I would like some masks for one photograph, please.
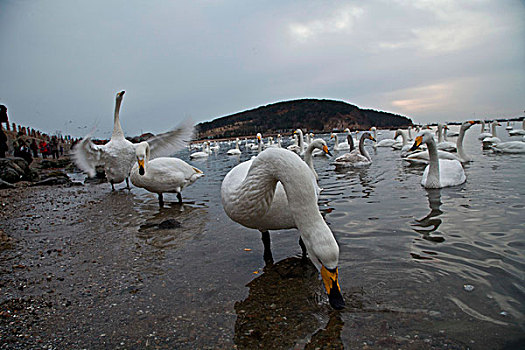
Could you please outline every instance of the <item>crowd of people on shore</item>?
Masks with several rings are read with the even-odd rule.
[[[69,152],[73,140],[69,137],[58,136],[56,135],[50,136],[39,132],[33,129],[17,126],[13,122],[10,128],[7,112],[7,107],[0,104],[0,159],[10,155],[23,158],[30,164],[35,158],[48,158],[57,159]],[[5,124],[5,131],[2,125]]]

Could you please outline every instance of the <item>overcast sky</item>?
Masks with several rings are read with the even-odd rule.
[[[423,0],[323,1],[231,1],[61,0],[0,0],[0,104],[6,104],[11,121],[50,133],[60,132],[81,137],[96,125],[98,137],[109,137],[112,129],[115,92],[126,90],[121,113],[122,126],[127,135],[132,136],[148,131],[156,133],[172,129],[184,118],[190,117],[197,123],[275,102],[299,98],[325,98],[345,101],[363,107],[403,114],[420,123],[497,116],[521,116],[525,107],[525,6],[523,1],[502,0],[450,1]]]

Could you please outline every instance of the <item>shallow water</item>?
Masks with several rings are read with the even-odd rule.
[[[341,287],[350,307],[337,316],[336,329],[333,341],[352,346],[359,337],[359,321],[369,328],[379,322],[388,321],[387,330],[397,329],[398,335],[409,337],[416,330],[425,334],[449,337],[466,346],[473,346],[483,340],[497,343],[495,339],[482,333],[495,327],[511,330],[507,340],[511,342],[524,326],[525,300],[524,276],[525,188],[525,155],[498,155],[482,149],[478,140],[479,124],[468,130],[465,140],[465,150],[475,160],[465,166],[467,182],[460,186],[438,190],[425,190],[420,184],[423,167],[408,166],[392,148],[368,148],[374,163],[366,168],[336,172],[329,158],[315,158],[315,164],[323,190],[318,203],[340,246],[340,271]],[[206,176],[184,192],[185,201],[196,202],[183,207],[194,212],[189,215],[199,229],[183,238],[199,241],[204,237],[208,248],[203,250],[218,271],[214,278],[229,280],[233,278],[229,272],[241,274],[232,287],[229,283],[216,283],[214,294],[232,288],[246,288],[239,285],[252,279],[261,280],[272,271],[263,272],[262,247],[258,232],[244,228],[228,219],[221,211],[220,186],[222,178],[234,166],[252,156],[252,152],[244,152],[239,158],[224,155],[229,146],[223,145],[220,151],[207,159],[189,162],[205,172]],[[310,276],[313,287],[294,289],[291,296],[280,290],[281,302],[304,298],[305,309],[296,308],[298,314],[283,315],[284,309],[272,309],[276,280],[270,284],[258,283],[260,290],[254,293],[253,282],[248,285],[248,299],[235,300],[237,317],[235,340],[238,345],[249,347],[259,343],[274,346],[275,337],[284,348],[307,343],[333,319],[321,286]],[[273,259],[286,265],[288,258],[299,255],[298,234],[295,230],[272,232]],[[140,201],[139,216],[146,218],[157,216],[156,196],[133,189],[135,205]],[[307,326],[272,332],[273,318],[297,319],[305,311],[312,317]],[[258,309],[250,320],[250,330],[244,332],[238,306],[251,298],[255,298]],[[159,249],[171,249],[153,242],[167,238],[143,238]],[[502,126],[498,131],[503,140],[510,139]],[[178,246],[184,257],[185,242],[179,241]],[[379,139],[387,138],[393,132],[383,131]],[[189,256],[188,264],[204,257]],[[188,151],[179,156],[187,161]],[[214,237],[214,231],[221,232],[220,237]],[[422,326],[427,321],[434,326]],[[374,345],[373,338],[367,344]],[[394,314],[385,317],[385,312]]]
[[[72,228],[79,242],[74,250],[83,252],[67,260],[65,281],[75,288],[61,292],[76,305],[89,305],[70,311],[63,309],[57,329],[67,329],[66,337],[74,337],[76,344],[65,341],[59,345],[123,348],[150,346],[169,348],[298,348],[501,348],[507,345],[518,348],[522,345],[525,322],[524,254],[525,212],[525,155],[498,155],[481,149],[478,124],[468,131],[464,147],[474,161],[465,166],[467,182],[457,187],[428,191],[419,184],[424,167],[408,166],[392,148],[374,148],[366,144],[374,162],[369,167],[336,172],[329,158],[314,158],[322,191],[318,204],[340,247],[339,275],[341,287],[348,307],[340,312],[332,311],[314,266],[301,263],[297,230],[271,232],[274,265],[265,267],[260,233],[232,222],[223,212],[220,196],[221,181],[230,168],[256,154],[244,152],[240,157],[226,157],[227,145],[206,160],[188,161],[189,151],[185,150],[178,156],[205,172],[205,176],[183,191],[184,204],[180,207],[174,194],[165,194],[166,208],[158,209],[157,196],[137,188],[110,192],[108,184],[86,184],[89,203],[72,210],[83,220]],[[177,220],[177,227],[161,229],[157,225],[167,220]],[[504,127],[498,129],[500,138],[507,139]],[[382,131],[379,140],[392,135],[390,131]],[[91,259],[97,267],[96,274],[91,271]]]

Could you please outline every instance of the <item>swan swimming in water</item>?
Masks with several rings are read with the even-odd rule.
[[[236,147],[227,151],[227,155],[240,155],[241,153],[240,149],[239,148],[239,138],[236,138],[235,145],[236,143]]]
[[[421,184],[426,188],[440,188],[459,185],[466,181],[466,177],[462,166],[460,162],[456,160],[440,159],[439,160],[435,141],[430,131],[426,130],[419,133],[416,138],[411,150],[417,149],[422,143],[426,143],[429,155],[429,164],[425,169],[422,178]]]
[[[193,152],[195,153],[190,154],[190,159],[194,159],[205,158],[209,157],[209,155],[211,152],[209,147],[209,143],[210,142],[206,141],[204,142],[203,151]]]
[[[472,160],[465,152],[463,148],[463,141],[465,133],[475,122],[471,121],[463,122],[460,128],[459,136],[456,142],[456,146],[458,153],[458,155],[449,152],[438,150],[437,152],[439,159],[444,159],[457,160],[463,162],[468,162]],[[429,160],[429,153],[426,151],[419,152],[413,153],[402,159],[404,159],[412,164],[428,164]]]
[[[137,162],[133,167],[131,171],[131,182],[136,186],[158,194],[159,206],[163,208],[164,202],[163,197],[163,193],[176,193],[180,204],[182,200],[181,192],[183,188],[192,184],[199,178],[204,175],[202,171],[188,164],[181,159],[170,157],[161,157],[150,160],[150,144],[146,141],[138,144],[136,148],[136,156]]]
[[[484,149],[488,149],[492,146],[497,143],[501,143],[501,139],[497,137],[497,126],[502,126],[497,121],[493,121],[491,124],[491,128],[492,132],[490,137],[487,137],[483,138],[482,142],[482,146]]]
[[[314,176],[309,168],[298,155],[288,150],[276,148],[270,148],[260,153],[257,157],[236,166],[226,175],[222,183],[221,192],[222,204],[227,215],[234,221],[246,227],[256,229],[262,232],[262,237],[265,249],[265,259],[267,263],[273,261],[271,255],[269,230],[275,230],[297,228],[300,232],[300,240],[303,256],[307,252],[310,259],[320,271],[329,299],[330,305],[335,309],[342,309],[345,305],[341,292],[338,280],[338,269],[339,247],[332,233],[320,213],[317,203],[317,196]]]
[[[509,132],[509,136],[516,136],[525,135],[525,119],[523,119],[522,125],[522,129],[518,129],[510,130]]]
[[[359,145],[359,149],[353,149],[353,140],[350,136],[348,141],[351,143],[350,148],[351,149],[350,153],[346,153],[341,156],[336,158],[334,164],[336,168],[349,167],[361,167],[369,165],[372,163],[372,159],[364,147],[364,143],[366,139],[371,139],[369,140],[375,141],[374,137],[368,132],[364,132],[360,138]]]

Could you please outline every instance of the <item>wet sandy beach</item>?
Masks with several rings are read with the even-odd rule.
[[[456,188],[428,192],[420,187],[421,168],[407,167],[391,150],[376,150],[373,165],[368,169],[339,173],[334,171],[329,159],[315,159],[322,190],[318,205],[340,246],[340,283],[347,307],[339,312],[332,310],[316,269],[301,260],[297,230],[272,231],[273,266],[265,266],[260,233],[232,222],[223,211],[220,196],[220,183],[229,169],[252,156],[248,152],[240,158],[214,154],[207,160],[191,162],[207,175],[183,191],[183,205],[178,205],[175,195],[165,195],[166,207],[159,210],[157,196],[135,187],[127,191],[121,183],[113,193],[108,183],[87,182],[83,185],[25,186],[0,191],[0,229],[12,239],[0,246],[0,349],[257,349],[520,349],[524,347],[523,326],[523,195],[522,158],[482,153],[475,142],[477,135],[472,135],[468,151],[476,160],[467,167],[467,184]],[[79,173],[69,173],[73,181],[85,180]],[[179,157],[189,161],[186,150]]]
[[[3,349],[52,348],[188,348],[308,348],[453,348],[483,348],[484,340],[500,349],[507,343],[506,339],[519,338],[519,329],[487,324],[487,332],[480,332],[478,323],[470,325],[460,317],[455,320],[441,319],[441,312],[429,309],[393,308],[385,299],[398,292],[391,290],[386,295],[381,284],[373,287],[355,285],[343,291],[348,307],[340,313],[329,308],[316,269],[274,246],[275,265],[264,268],[262,248],[256,232],[241,235],[236,231],[244,231],[227,220],[219,203],[194,202],[190,197],[182,206],[172,203],[171,207],[159,211],[153,198],[143,203],[125,189],[111,193],[107,184],[87,184],[80,187],[49,186],[0,191],[3,228],[13,239],[1,251],[0,308],[0,329]],[[416,291],[398,285],[400,297],[417,298]],[[141,206],[147,206],[153,214],[146,218],[137,213]],[[167,228],[157,227],[163,221]]]

